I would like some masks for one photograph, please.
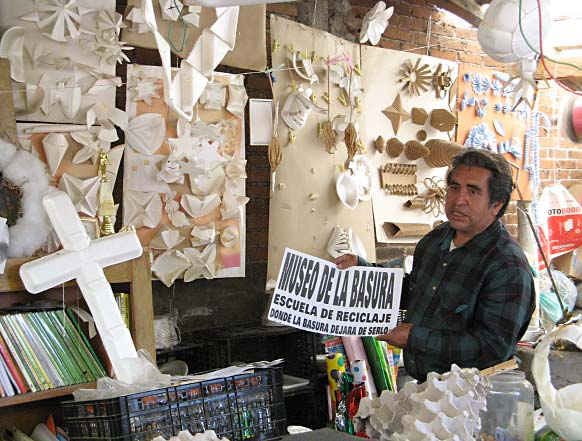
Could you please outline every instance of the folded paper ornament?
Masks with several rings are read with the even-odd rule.
[[[52,175],[54,176],[60,165],[69,146],[69,144],[65,136],[61,133],[50,133],[43,138],[42,143],[46,158],[48,167]]]
[[[217,251],[215,244],[209,244],[201,251],[195,248],[185,248],[183,251],[190,262],[190,266],[186,271],[184,275],[184,281],[189,282],[203,277],[207,279],[213,279],[216,274],[216,265],[215,263]]]
[[[124,225],[132,225],[136,228],[144,227],[155,228],[160,222],[162,214],[162,202],[160,196],[156,193],[146,193],[134,191],[126,191],[124,197],[123,215]]]
[[[237,225],[230,225],[220,232],[220,241],[223,246],[227,248],[234,247],[238,242],[240,234]]]
[[[162,225],[154,237],[149,244],[150,248],[158,250],[168,250],[176,247],[186,239],[184,236],[182,236],[179,230],[174,229],[167,225]]]
[[[215,225],[216,223],[212,222],[204,226],[194,226],[191,232],[191,243],[192,247],[198,247],[210,244],[215,242],[216,237],[217,233]]]
[[[125,133],[127,145],[138,152],[147,155],[153,155],[160,147],[164,139],[166,132],[166,124],[163,116],[156,113],[145,113],[130,120]]]
[[[77,212],[85,214],[92,217],[96,217],[98,206],[98,196],[100,183],[100,179],[98,176],[86,179],[82,179],[65,173],[61,177],[59,184],[59,189],[66,192],[70,197]]]
[[[174,283],[176,279],[180,278],[191,265],[189,260],[180,250],[169,249],[157,257],[155,259],[152,265],[152,271],[165,286],[170,287]]]
[[[205,216],[211,213],[219,207],[221,202],[220,196],[216,193],[200,197],[193,195],[183,194],[181,200],[181,204],[184,209],[191,217],[195,218]]]
[[[166,213],[171,224],[176,227],[183,227],[189,224],[186,214],[179,210],[180,204],[175,199],[176,192],[173,191],[169,193],[163,195],[164,203],[164,210]]]

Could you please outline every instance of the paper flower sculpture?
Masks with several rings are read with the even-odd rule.
[[[82,31],[80,24],[80,20],[82,15],[92,12],[92,9],[82,8],[78,8],[78,0],[37,0],[35,3],[35,11],[20,18],[26,21],[36,22],[38,27],[47,37],[56,41],[65,42],[69,38],[74,39],[78,38]]]
[[[124,220],[124,225],[132,225],[136,228],[144,227],[152,228],[156,227],[160,222],[162,214],[162,202],[160,196],[156,193],[147,193],[132,191],[125,191],[123,216]]]
[[[386,8],[386,4],[382,1],[379,1],[364,17],[361,31],[360,32],[360,43],[365,43],[369,40],[372,45],[377,45],[379,42],[381,37],[388,25],[388,21],[392,16],[394,11],[394,7]]]
[[[81,179],[67,174],[63,174],[59,183],[59,189],[66,192],[70,197],[74,205],[77,212],[85,214],[92,217],[95,217],[97,213],[98,203],[98,195],[100,180],[99,176],[87,179]]]
[[[464,145],[468,147],[485,148],[495,152],[498,150],[496,138],[495,134],[489,127],[485,122],[481,124],[472,127],[466,140]]]
[[[184,275],[184,281],[189,282],[203,277],[207,279],[213,279],[216,274],[216,267],[215,263],[217,251],[215,244],[210,244],[205,247],[203,251],[200,251],[195,248],[185,248],[183,251],[190,262],[190,266],[186,271]]]
[[[164,252],[155,259],[152,265],[152,271],[165,286],[170,287],[191,265],[190,260],[179,250],[170,249],[170,250]]]
[[[406,91],[409,95],[414,95],[419,96],[428,91],[431,85],[433,76],[432,75],[431,70],[428,64],[420,65],[421,58],[418,58],[414,66],[410,60],[404,62],[399,73],[400,79],[399,81],[404,84],[402,90]]]
[[[214,221],[208,224],[208,225],[200,227],[198,226],[194,226],[191,232],[191,241],[192,247],[198,247],[214,243],[217,234]]]
[[[128,81],[128,89],[130,93],[130,97],[132,101],[145,101],[150,107],[152,103],[152,98],[161,98],[157,91],[161,88],[161,84],[156,84],[157,79],[148,76],[139,69],[135,74],[130,77]]]

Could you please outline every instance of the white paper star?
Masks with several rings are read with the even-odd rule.
[[[156,78],[152,78],[148,76],[142,71],[138,70],[136,74],[132,75],[129,79],[128,84],[128,88],[130,92],[130,97],[132,101],[144,101],[151,106],[152,98],[160,98],[160,96],[157,92],[161,87],[161,85],[156,84]]]
[[[98,203],[98,195],[100,180],[98,176],[86,179],[81,179],[71,175],[63,174],[59,183],[59,189],[66,192],[70,197],[77,211],[92,217],[95,217],[97,213]]]
[[[95,127],[90,131],[71,132],[71,137],[78,143],[82,145],[82,148],[75,155],[71,161],[75,164],[80,164],[90,159],[93,164],[95,164],[98,158],[100,148],[106,153],[110,150],[110,143],[102,143],[99,139]]]
[[[80,20],[80,16],[92,11],[91,9],[81,8],[77,6],[78,0],[37,0],[35,3],[35,12],[20,18],[24,20],[35,22],[44,35],[56,41],[65,42],[68,38],[77,39],[81,33]]]

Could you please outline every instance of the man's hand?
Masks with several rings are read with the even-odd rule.
[[[334,259],[334,263],[337,265],[338,269],[346,269],[357,265],[357,262],[358,258],[356,255],[352,254],[344,254]]]
[[[384,341],[396,347],[401,348],[406,348],[408,341],[410,332],[414,324],[408,323],[401,323],[393,329],[386,334],[375,337],[379,340]]]

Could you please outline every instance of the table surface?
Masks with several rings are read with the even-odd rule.
[[[283,436],[282,440],[285,441],[353,441],[357,439],[362,439],[342,432],[335,431],[334,429],[324,428],[309,432],[292,435],[287,435]]]

